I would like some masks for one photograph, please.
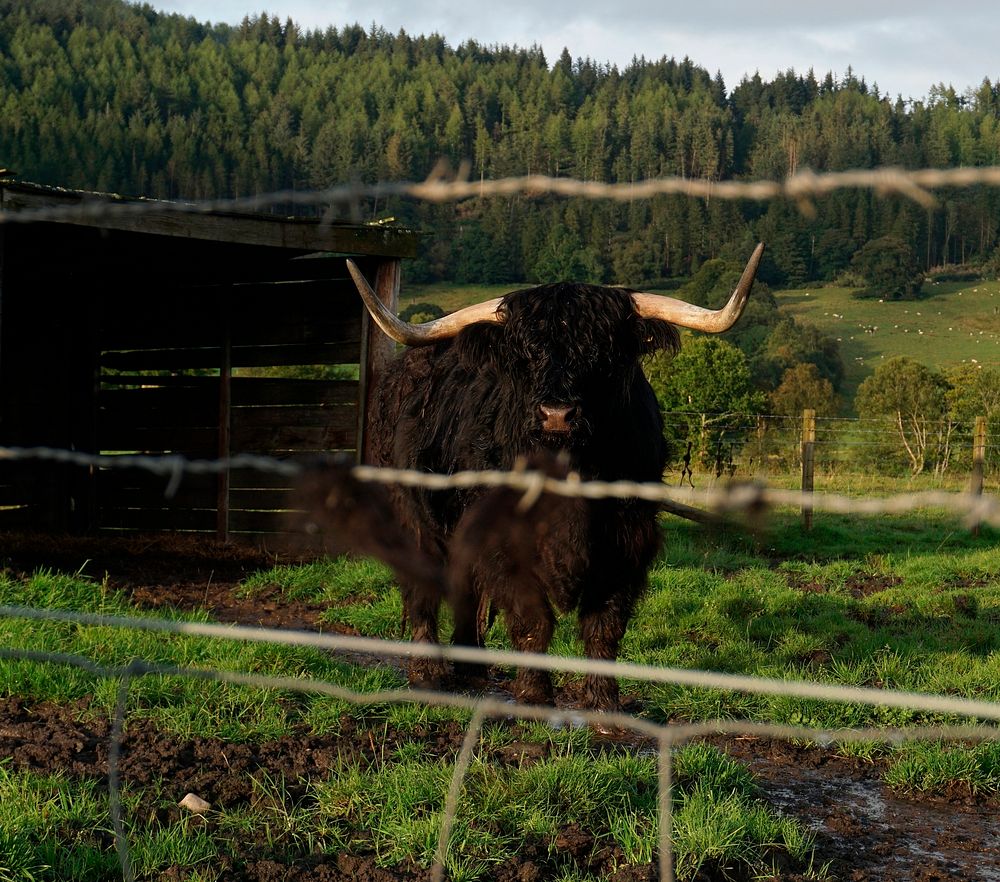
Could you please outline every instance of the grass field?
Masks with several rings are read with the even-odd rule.
[[[880,362],[895,356],[908,356],[929,366],[945,368],[976,359],[979,363],[994,366],[1000,365],[1000,281],[974,282],[926,282],[921,300],[880,302],[876,299],[856,299],[852,289],[829,287],[778,291],[775,296],[782,311],[813,324],[839,340],[846,371],[844,389],[845,397],[852,398],[861,381],[872,374]]]
[[[685,522],[665,520],[666,544],[623,646],[624,660],[763,676],[903,689],[1000,700],[1000,534],[986,529],[978,539],[941,514],[927,513],[865,520],[824,514],[807,536],[793,514],[776,516],[765,534],[709,535]],[[174,807],[183,782],[156,779],[141,786],[126,781],[125,816],[138,875],[153,878],[170,868],[170,879],[215,879],[253,841],[256,856],[284,863],[317,854],[363,853],[387,867],[430,862],[465,712],[408,705],[365,708],[326,698],[162,676],[137,680],[129,694],[127,733],[151,722],[159,740],[219,739],[233,756],[242,744],[278,743],[293,736],[372,746],[372,751],[343,753],[330,769],[304,780],[260,773],[249,783],[250,797],[214,806],[207,824],[186,823]],[[593,882],[610,872],[583,869],[553,846],[572,829],[596,830],[588,854],[612,854],[611,863],[642,866],[654,857],[656,762],[649,754],[604,749],[587,730],[501,722],[488,725],[466,784],[448,870],[453,880],[489,879],[501,863],[535,847],[558,864],[563,882]],[[706,745],[691,745],[678,754],[674,830],[681,879],[703,868],[729,866],[741,877],[766,872],[776,857],[807,875],[824,875],[811,861],[811,835],[761,802],[748,768]],[[118,864],[108,832],[107,793],[97,780],[56,769],[43,775],[0,765],[0,879],[105,879]],[[69,625],[31,623],[0,619],[0,645],[82,655],[111,666],[135,657],[181,665],[330,680],[365,692],[402,684],[395,668],[344,664],[319,651]],[[956,721],[911,711],[625,682],[638,713],[660,721],[744,718],[826,727],[894,726]],[[339,560],[267,568],[243,581],[241,591],[251,596],[267,592],[325,603],[325,621],[371,636],[397,637],[401,615],[399,595],[387,570],[372,562]],[[881,744],[840,749],[880,766],[887,784],[903,792],[1000,794],[1000,746],[961,747],[935,743],[893,749]],[[82,718],[109,719],[118,684],[66,666],[4,659],[0,666],[4,694],[32,703],[74,704]],[[102,581],[45,571],[0,576],[0,603],[130,615],[143,612]],[[560,622],[553,652],[579,654],[571,616]],[[488,635],[491,646],[507,645],[499,624]],[[176,613],[177,618],[207,619],[205,613]]]

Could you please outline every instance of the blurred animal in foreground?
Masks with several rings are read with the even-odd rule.
[[[504,487],[489,491],[465,511],[450,541],[447,569],[448,597],[455,623],[454,643],[480,646],[496,611],[501,612],[513,647],[521,652],[547,652],[556,624],[555,610],[566,613],[581,606],[581,582],[577,569],[584,569],[588,563],[583,555],[574,556],[574,567],[566,568],[564,548],[580,547],[586,539],[587,501],[543,491],[535,498],[524,490]],[[512,687],[516,699],[535,704],[552,704],[554,696],[549,672],[521,668]],[[565,480],[569,475],[569,455],[539,451],[517,461],[515,471],[537,471],[540,476]]]
[[[414,584],[421,593],[434,596],[442,592],[445,578],[441,563],[420,550],[412,535],[400,526],[386,488],[381,484],[359,481],[353,474],[353,460],[332,458],[316,461],[299,476],[292,494],[292,504],[300,511],[292,516],[291,528],[321,538],[324,550],[331,554],[349,554],[372,557],[388,565],[399,583]]]

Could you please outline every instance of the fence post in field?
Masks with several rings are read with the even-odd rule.
[[[815,409],[804,409],[802,416],[802,433],[801,450],[802,476],[801,489],[803,493],[812,493],[814,488],[814,457],[815,435]],[[811,505],[803,504],[802,509],[803,525],[806,530],[811,530],[813,510]]]
[[[976,417],[973,439],[972,472],[970,487],[970,493],[975,496],[981,496],[983,492],[985,464],[986,436],[986,416]],[[972,528],[973,535],[979,535],[979,524],[975,523]]]

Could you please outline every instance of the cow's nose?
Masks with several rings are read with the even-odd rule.
[[[579,409],[577,405],[569,404],[542,404],[539,408],[543,431],[554,433],[569,433],[571,429],[571,423],[578,415]]]

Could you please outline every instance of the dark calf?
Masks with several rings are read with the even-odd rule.
[[[436,613],[436,602],[432,611],[423,608],[444,592],[445,576],[441,563],[421,550],[410,532],[402,528],[385,487],[376,483],[359,481],[352,474],[353,461],[331,459],[319,462],[307,469],[299,479],[293,493],[294,505],[304,510],[293,518],[293,527],[308,534],[322,536],[324,550],[331,554],[351,554],[371,557],[388,564],[403,592],[405,615],[423,617]],[[431,659],[412,659],[409,666],[409,679],[415,685],[436,685],[445,671],[444,663]]]
[[[448,597],[455,623],[454,642],[482,646],[483,633],[495,612],[501,612],[514,649],[525,652],[546,653],[553,635],[557,611],[566,613],[579,605],[577,586],[580,574],[587,569],[586,539],[589,528],[589,505],[585,500],[544,492],[535,499],[516,488],[498,488],[486,494],[468,509],[459,522],[450,543],[447,571]],[[512,689],[517,700],[535,704],[553,702],[552,682],[547,670],[520,669]],[[550,478],[565,479],[569,474],[569,457],[540,450],[517,462],[516,471],[534,470]],[[604,636],[598,628],[584,634],[588,655],[613,658],[612,648],[599,646]],[[588,679],[588,694],[595,700],[610,684]],[[567,556],[566,549],[575,549],[577,553]]]

